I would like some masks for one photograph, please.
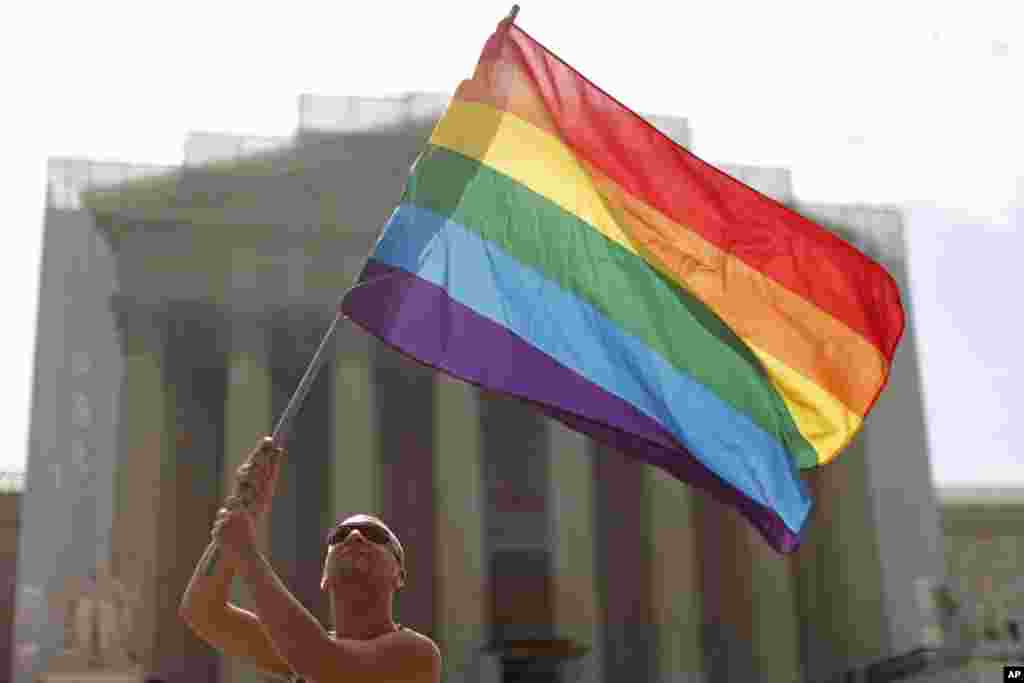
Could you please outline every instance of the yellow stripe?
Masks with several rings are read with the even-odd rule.
[[[571,151],[560,140],[511,113],[502,112],[486,104],[453,100],[446,113],[434,129],[430,142],[479,161],[524,185],[599,230],[603,234],[637,255],[639,251],[608,210],[588,175]]]
[[[566,145],[555,137],[514,115],[481,103],[453,100],[446,113],[434,129],[430,142],[476,160],[511,178],[591,225],[606,237],[643,259],[640,250],[608,209],[585,169]],[[771,355],[754,347],[747,337],[740,337],[760,359],[772,383],[780,393],[801,432],[817,451],[819,463],[828,462],[852,437],[861,424],[861,418],[827,390]],[[670,273],[663,273],[674,281],[680,281]]]
[[[741,337],[765,368],[771,382],[782,398],[794,419],[801,433],[812,445],[818,453],[818,464],[824,464],[832,460],[847,444],[860,429],[862,418],[850,410],[831,394],[798,371],[792,369],[770,354],[760,349]]]

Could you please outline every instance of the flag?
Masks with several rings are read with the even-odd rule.
[[[896,283],[884,268],[823,228],[700,160],[597,87],[507,19],[487,41],[471,79],[462,82],[410,172],[406,187],[354,287],[342,300],[341,311],[371,334],[422,363],[494,392],[516,396],[574,429],[665,471],[739,509],[779,552],[796,549],[812,503],[799,471],[831,461],[853,437],[885,384],[905,320]]]

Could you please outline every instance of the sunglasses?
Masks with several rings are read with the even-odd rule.
[[[355,524],[353,525],[344,525],[335,530],[328,538],[328,545],[332,545],[343,542],[353,530],[358,529],[363,537],[372,542],[378,545],[391,545],[391,537],[385,530],[378,526],[373,524]]]

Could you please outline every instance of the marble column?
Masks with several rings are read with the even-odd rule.
[[[593,443],[590,450],[594,458],[595,525],[597,581],[602,603],[603,674],[605,681],[632,680],[652,680],[656,661],[656,633],[652,600],[652,552],[655,548],[650,541],[649,504],[646,487],[647,465],[602,444]]]
[[[731,507],[720,503],[701,489],[695,495],[693,511],[701,557],[700,576],[702,607],[701,639],[706,679],[711,683],[725,683],[742,680],[759,681],[752,640],[755,636],[752,610],[756,600],[751,575],[753,571],[751,550],[746,541],[745,519]]]
[[[271,379],[264,327],[254,320],[250,321],[236,320],[233,325],[231,349],[227,357],[227,382],[224,412],[224,440],[219,502],[223,501],[233,491],[237,467],[241,465],[261,437],[272,432],[274,418],[271,412]],[[258,683],[263,680],[262,675],[244,660],[221,657],[220,680],[224,683]],[[231,601],[242,608],[252,610],[252,602],[241,580],[237,577],[232,585]],[[269,522],[258,527],[258,538],[261,549],[269,549]],[[284,466],[292,467],[290,462]]]
[[[753,571],[750,579],[752,584],[751,593],[757,598],[751,606],[754,637],[754,660],[761,680],[768,682],[802,680],[802,667],[800,659],[800,643],[798,606],[794,573],[795,560],[792,555],[782,555],[771,548],[754,528],[747,524],[745,531],[746,541],[749,545]]]
[[[554,637],[551,529],[549,509],[549,449],[547,419],[530,406],[510,396],[480,391],[481,458],[485,500],[483,520],[488,572],[489,622],[489,643],[502,650],[511,640],[548,641]]]
[[[168,399],[163,378],[163,369],[166,343],[162,319],[157,315],[136,308],[119,306],[118,315],[124,364],[119,427],[119,449],[115,488],[115,510],[111,536],[113,574],[139,597],[131,617],[132,631],[130,647],[144,671],[154,668],[158,612],[156,608],[158,585],[157,549],[160,542],[158,520],[162,465],[172,455],[167,423]]]
[[[690,487],[656,467],[647,467],[645,472],[650,516],[650,536],[654,545],[651,573],[652,612],[656,638],[655,657],[656,674],[651,680],[662,683],[695,683],[704,680],[702,644],[700,635],[702,602],[700,564],[703,556],[695,526],[694,493]]]
[[[889,634],[883,590],[882,567],[873,517],[870,485],[862,437],[858,436],[836,460],[807,474],[814,504],[803,544],[794,555],[795,592],[797,596],[801,659],[807,680],[819,680],[891,655],[888,650]]]
[[[195,566],[208,544],[210,525],[217,511],[221,480],[226,373],[222,346],[228,343],[226,328],[221,326],[222,318],[215,309],[197,302],[179,302],[168,307],[167,344],[163,369],[163,382],[166,389],[168,446],[161,464],[157,558],[159,581],[158,597],[157,652],[155,672],[172,680],[216,680],[218,667],[218,654],[202,643],[180,618],[177,610]]]
[[[481,653],[487,638],[486,554],[484,547],[484,506],[481,465],[481,439],[477,388],[439,373],[435,382],[435,425],[434,470],[437,540],[435,591],[438,643],[444,658],[444,680],[448,683],[498,683],[498,671]]]
[[[337,349],[334,362],[324,370],[331,374],[331,423],[332,455],[329,462],[329,504],[325,511],[323,526],[326,530],[346,516],[363,512],[381,515],[381,478],[379,456],[378,418],[376,412],[374,376],[374,347],[376,342],[367,334],[353,325],[343,323],[337,334]]]
[[[407,583],[395,599],[395,617],[400,623],[428,635],[434,635],[436,616],[434,590],[437,544],[434,470],[435,426],[434,406],[435,396],[435,373],[378,343],[375,350],[374,379],[379,445],[382,517],[401,539],[406,552]]]
[[[602,646],[601,607],[595,563],[595,528],[594,509],[595,501],[594,468],[587,437],[553,420],[547,420],[550,448],[549,471],[549,493],[552,531],[554,600],[553,617],[556,636],[572,640],[589,649],[581,661],[572,666],[580,681],[602,682],[603,650]]]
[[[373,374],[374,354],[374,342],[366,333],[352,325],[343,323],[336,332],[336,350],[334,360],[323,369],[330,377],[330,426],[331,452],[328,464],[328,504],[324,509],[321,526],[326,531],[343,518],[358,513],[381,515],[381,490],[377,418],[375,408]],[[330,609],[331,629],[336,624],[332,603]],[[326,547],[322,557],[326,558]]]
[[[756,530],[734,508],[722,505],[702,492],[695,510],[701,550],[701,581],[703,597],[703,648],[709,682],[751,680],[758,681],[801,680],[800,648],[798,606],[792,570],[793,559],[771,549]]]
[[[328,463],[334,448],[331,437],[330,372],[320,371],[292,425],[291,435],[287,441],[288,463],[279,481],[270,532],[271,563],[294,596],[323,624],[330,624],[329,597],[319,589],[323,566],[325,531],[323,521],[329,498]],[[271,404],[274,424],[284,411],[320,343],[330,321],[319,311],[291,307],[281,311],[268,325],[272,387]]]

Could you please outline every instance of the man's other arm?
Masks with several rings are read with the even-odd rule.
[[[197,564],[196,569],[182,599],[179,609],[179,615],[197,636],[227,656],[245,659],[259,669],[286,677],[291,675],[293,670],[275,646],[268,633],[257,616],[228,602],[231,583],[237,571],[234,564],[221,552],[214,574],[206,576],[207,563],[217,547],[216,542],[211,542]]]

